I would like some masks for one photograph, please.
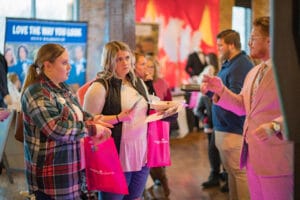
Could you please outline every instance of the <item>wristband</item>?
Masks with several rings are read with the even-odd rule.
[[[281,127],[280,123],[276,122],[277,121],[272,121],[271,124],[272,124],[272,128],[273,130],[276,134],[281,132]]]
[[[118,117],[118,115],[116,115],[117,123],[121,122],[120,121]]]

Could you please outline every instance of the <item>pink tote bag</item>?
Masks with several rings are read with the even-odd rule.
[[[157,120],[159,121],[150,122],[148,125],[148,132],[147,139],[148,143],[147,162],[147,166],[150,167],[154,167],[169,166],[171,165],[170,150],[170,146],[169,133],[170,127],[169,122],[163,121]]]
[[[115,193],[120,194],[128,194],[128,188],[123,170],[122,169],[117,151],[114,142],[113,138],[110,138],[99,144],[94,145],[90,137],[86,137],[83,142],[84,150],[84,156],[82,157],[82,161],[85,162],[85,169],[86,175],[87,187],[89,191],[95,190],[99,191]]]

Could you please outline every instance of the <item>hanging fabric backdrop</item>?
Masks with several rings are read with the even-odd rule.
[[[136,0],[136,19],[137,23],[154,23],[159,24],[158,53],[158,57],[161,64],[161,72],[171,87],[177,87],[187,82],[189,77],[185,70],[185,66],[188,55],[194,51],[202,49],[203,53],[216,52],[216,35],[218,34],[219,14],[219,0],[167,0]]]

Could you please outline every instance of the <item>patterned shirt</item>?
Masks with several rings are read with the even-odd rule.
[[[49,79],[45,75],[41,75],[39,80],[27,88],[22,96],[22,107],[24,122],[24,132],[25,140],[24,145],[26,172],[26,176],[29,187],[31,193],[38,190],[48,195],[57,200],[71,200],[80,199],[80,190],[81,186],[80,171],[80,139],[88,134],[91,135],[96,135],[96,129],[92,119],[91,115],[82,110],[75,96],[65,83],[61,83],[59,88]],[[74,106],[78,106],[83,115],[83,121],[79,120]]]

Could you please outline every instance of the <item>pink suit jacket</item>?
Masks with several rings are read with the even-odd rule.
[[[272,176],[289,175],[293,174],[293,146],[292,142],[282,139],[274,134],[272,137],[265,141],[259,141],[253,136],[252,132],[262,124],[276,120],[282,119],[282,114],[280,108],[280,104],[273,73],[272,66],[266,73],[258,87],[258,88],[251,106],[250,97],[253,83],[257,74],[260,65],[258,65],[249,72],[244,82],[243,89],[239,95],[232,93],[226,87],[219,100],[216,104],[239,115],[246,115],[243,132],[244,142],[241,157],[241,167],[245,166],[247,162],[251,165],[257,174],[263,176]]]

